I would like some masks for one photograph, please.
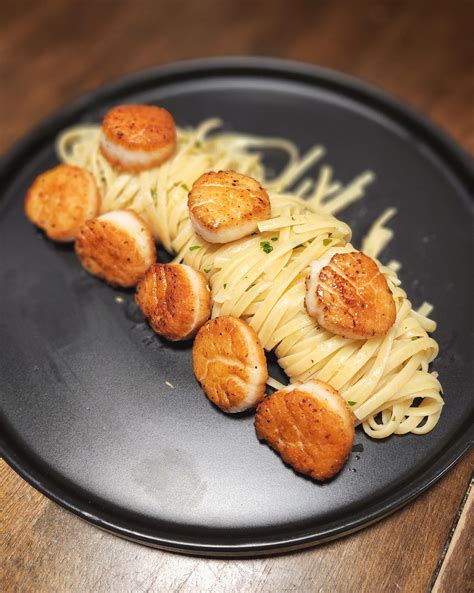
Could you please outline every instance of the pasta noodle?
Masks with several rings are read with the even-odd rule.
[[[438,376],[427,368],[438,352],[438,343],[427,334],[437,327],[427,316],[431,310],[425,305],[415,312],[396,275],[400,264],[394,260],[387,266],[379,265],[393,293],[397,310],[396,322],[385,336],[366,340],[354,340],[331,334],[317,325],[304,309],[305,280],[310,262],[335,249],[340,252],[353,251],[350,228],[333,215],[363,196],[365,188],[374,178],[373,172],[364,172],[345,186],[333,179],[332,167],[321,165],[317,179],[300,178],[324,156],[324,147],[316,146],[301,158],[294,144],[286,140],[224,133],[209,134],[221,124],[218,119],[203,121],[197,128],[178,129],[178,147],[175,156],[159,167],[133,175],[116,171],[99,152],[99,126],[79,126],[63,132],[58,139],[57,152],[61,161],[85,167],[92,172],[102,193],[102,212],[120,208],[131,208],[142,215],[166,250],[176,255],[176,261],[182,261],[208,274],[214,300],[212,316],[229,315],[245,318],[256,331],[265,349],[275,350],[279,363],[292,382],[318,378],[338,389],[351,406],[357,420],[370,437],[384,438],[392,434],[423,434],[432,430],[440,417],[443,401]],[[187,195],[195,179],[208,170],[233,169],[258,179],[268,191],[272,207],[272,218],[259,223],[259,233],[228,244],[209,244],[194,233],[188,216]],[[385,225],[396,212],[391,208],[377,219],[363,242],[363,251],[375,259],[393,235]],[[278,175],[267,178],[262,151],[271,149],[285,152],[289,161]],[[267,382],[274,388],[283,387],[275,378]]]

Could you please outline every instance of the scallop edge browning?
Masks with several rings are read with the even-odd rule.
[[[255,331],[242,319],[230,316],[221,316],[208,321],[199,331],[195,339],[192,353],[194,373],[208,399],[225,412],[236,413],[244,411],[254,407],[265,396],[266,382],[268,378],[267,362],[263,348]]]
[[[74,241],[83,223],[88,220],[95,217],[99,213],[100,203],[99,192],[92,174],[85,169],[72,165],[62,163],[38,175],[29,188],[25,197],[24,208],[27,218],[35,225],[42,229],[51,240],[63,242],[70,242]]]
[[[306,281],[305,307],[309,315],[315,319],[321,327],[333,333],[349,339],[368,339],[385,335],[396,321],[396,307],[394,298],[386,279],[373,259],[361,252],[353,251],[346,253],[336,252],[313,262]]]
[[[156,258],[156,250],[151,231],[141,217],[132,210],[114,210],[88,221],[82,226],[75,245],[76,252],[83,266],[89,273],[102,279],[114,286],[131,287],[136,285]]]
[[[172,341],[185,340],[193,336],[210,317],[211,309],[211,295],[206,276],[201,272],[185,264],[167,264],[153,263],[137,286],[135,300],[147,319],[154,332]]]
[[[339,393],[329,385],[316,380],[312,380],[305,383],[294,383],[266,397],[258,406],[255,418],[255,428],[258,438],[265,441],[280,455],[284,462],[292,466],[297,472],[305,474],[318,481],[328,480],[339,472],[346,462],[351,452],[355,436],[354,417],[346,402]]]
[[[271,206],[268,194],[258,181],[252,177],[229,170],[222,170],[217,172],[211,171],[205,173],[195,180],[188,196],[188,206],[190,219],[195,232],[210,243],[226,243],[237,240],[251,234],[257,230],[259,221],[268,219],[271,215]]]
[[[114,107],[105,115],[101,128],[100,143],[100,151],[113,167],[119,170],[131,173],[136,173],[160,166],[173,155],[176,149],[176,127],[173,117],[166,109],[156,106],[140,104],[127,104]]]

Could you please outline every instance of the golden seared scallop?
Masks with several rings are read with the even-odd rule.
[[[209,321],[200,329],[195,340],[192,353],[194,373],[208,398],[223,411],[232,413],[241,412],[255,406],[265,396],[265,387],[268,376],[266,358],[258,337],[254,330],[243,320],[229,316],[222,316]]]
[[[44,231],[50,239],[64,242],[73,241],[85,221],[94,217],[98,214],[100,205],[99,194],[93,177],[87,170],[67,164],[61,164],[39,175],[28,190],[25,201],[25,213],[29,220]]]
[[[374,260],[359,251],[349,253],[338,253],[324,257],[312,263],[311,270],[306,282],[306,296],[305,303],[307,311],[322,327],[331,332],[347,338],[362,339],[385,335],[396,320],[396,308],[393,296],[385,278]]]
[[[103,279],[110,284],[125,287],[135,286],[156,258],[155,244],[150,230],[140,216],[131,210],[115,210],[107,213],[86,222],[80,230],[75,246],[76,252],[79,257],[84,268],[93,275]]]
[[[353,415],[345,401],[335,389],[325,383],[315,380],[304,383],[296,383],[275,392],[260,403],[255,416],[255,427],[258,438],[267,442],[282,458],[286,462],[299,472],[321,481],[331,478],[341,470],[352,449],[355,433]]]
[[[148,320],[152,328],[156,333],[174,341],[187,339],[194,335],[198,330],[209,318],[211,310],[211,295],[206,276],[187,265],[181,264],[162,264],[156,263],[150,267],[138,285],[135,300]]]
[[[215,243],[227,243],[241,238],[251,234],[257,230],[258,222],[269,218],[271,214],[271,207],[269,198],[267,193],[257,181],[251,177],[230,171],[209,172],[204,174],[195,181],[188,197],[188,203],[190,218],[195,231],[208,242]]]
[[[110,110],[106,115],[102,124],[100,140],[100,150],[107,160],[117,169],[133,173],[159,166],[174,154],[176,146],[176,127],[173,117],[166,109],[154,106],[144,105],[121,105]]]

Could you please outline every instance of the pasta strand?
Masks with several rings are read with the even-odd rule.
[[[439,419],[443,403],[440,385],[435,373],[429,373],[428,366],[438,352],[438,344],[426,333],[434,331],[436,324],[427,317],[431,310],[426,304],[415,312],[397,278],[398,261],[385,266],[378,263],[393,293],[397,310],[396,323],[384,337],[365,340],[353,340],[333,335],[322,328],[304,311],[305,281],[310,263],[335,247],[340,251],[353,251],[350,228],[333,215],[364,196],[365,189],[374,179],[373,173],[367,170],[345,186],[333,178],[333,168],[323,164],[315,181],[306,176],[292,193],[291,188],[307,171],[323,158],[325,148],[317,146],[301,158],[295,145],[287,140],[215,132],[221,121],[213,119],[204,121],[196,128],[178,129],[178,148],[175,156],[158,168],[132,175],[116,172],[99,151],[99,126],[81,125],[65,131],[57,139],[57,152],[61,161],[87,168],[94,176],[102,195],[102,212],[120,208],[130,208],[141,214],[151,227],[155,237],[176,259],[204,272],[209,280],[214,300],[212,316],[233,315],[246,319],[258,334],[264,348],[275,350],[279,363],[292,382],[316,378],[328,382],[342,393],[366,433],[373,438],[385,438],[392,434],[423,434],[433,429]],[[225,245],[209,244],[194,233],[188,216],[187,195],[195,179],[205,172],[220,169],[233,169],[256,178],[268,189],[272,206],[272,218],[259,223],[259,233]],[[377,219],[363,242],[363,251],[376,259],[394,233],[384,226],[396,212],[392,208]],[[287,153],[287,164],[278,175],[268,179],[263,164],[263,151],[276,148]],[[283,385],[271,377],[267,383],[276,390]]]

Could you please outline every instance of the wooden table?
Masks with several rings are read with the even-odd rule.
[[[342,70],[372,82],[425,112],[469,151],[474,151],[474,53],[472,29],[474,3],[425,0],[375,2],[370,0],[313,2],[301,0],[264,2],[203,0],[195,3],[176,0],[98,1],[3,1],[0,22],[0,103],[2,107],[1,153],[40,118],[64,103],[112,78],[144,67],[191,57],[232,54],[264,54],[298,59]],[[268,558],[229,560],[192,558],[149,549],[104,533],[56,506],[20,479],[5,463],[0,463],[4,522],[5,561],[0,590],[8,592],[88,592],[203,591],[280,592],[287,591],[419,593],[433,590],[460,593],[472,590],[474,578],[469,541],[474,519],[469,485],[474,456],[471,452],[435,486],[407,507],[379,523],[349,537],[302,552]]]

